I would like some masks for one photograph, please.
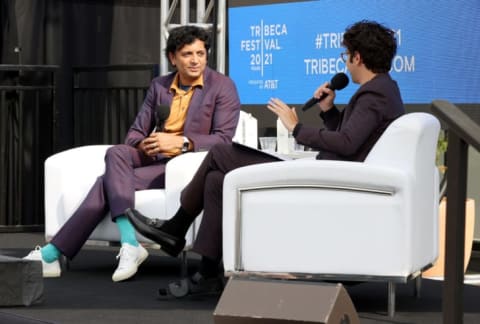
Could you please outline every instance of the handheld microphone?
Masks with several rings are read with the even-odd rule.
[[[163,131],[165,122],[169,116],[170,112],[170,106],[165,104],[160,104],[155,107],[155,126],[152,132],[152,133],[158,131]]]
[[[327,87],[332,90],[341,90],[345,88],[348,84],[349,82],[348,76],[344,73],[341,72],[334,75],[331,80],[329,85]],[[313,97],[309,100],[303,105],[302,110],[305,111],[309,109],[315,105],[315,104],[324,99],[327,95],[325,92],[320,98],[317,98]]]

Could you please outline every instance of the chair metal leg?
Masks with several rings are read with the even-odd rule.
[[[181,278],[187,278],[188,276],[188,266],[187,253],[186,251],[182,251],[181,258]]]
[[[396,288],[396,284],[393,282],[388,282],[388,316],[391,318],[393,318],[395,314],[395,302],[396,294],[395,292]]]
[[[59,261],[61,269],[67,271],[70,269],[70,262],[68,258],[66,256],[62,255],[61,254]]]
[[[420,298],[421,296],[421,290],[422,276],[420,275],[415,278],[415,296],[416,298]]]

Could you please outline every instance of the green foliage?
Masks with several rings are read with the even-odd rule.
[[[444,161],[446,150],[447,152],[448,144],[448,139],[445,130],[441,130],[437,144],[436,159],[436,165],[443,169],[445,168],[445,161]]]

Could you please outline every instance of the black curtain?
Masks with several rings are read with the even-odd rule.
[[[44,224],[43,199],[43,164],[48,155],[72,147],[74,127],[72,89],[72,66],[147,63],[158,63],[160,57],[159,50],[159,0],[78,1],[46,0],[0,0],[0,64],[58,65],[55,81],[56,86],[55,99],[51,93],[38,95],[34,98],[29,93],[20,95],[17,91],[3,92],[0,110],[0,227],[39,225]],[[4,71],[0,70],[0,84],[42,85],[51,82],[51,74],[46,72]],[[93,85],[127,81],[135,83],[136,75],[105,75],[90,75],[89,83]],[[50,113],[54,101],[56,112],[53,118]],[[39,100],[39,105],[32,104],[32,100]],[[109,126],[106,120],[103,127]],[[138,78],[145,79],[144,74]],[[52,118],[56,119],[55,125]]]

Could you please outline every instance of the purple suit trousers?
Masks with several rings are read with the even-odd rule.
[[[75,256],[98,224],[104,219],[108,211],[111,211],[112,219],[123,214],[126,209],[134,207],[134,196],[136,190],[159,188],[164,188],[164,173],[167,160],[157,161],[147,158],[138,150],[128,145],[120,144],[108,149],[105,157],[106,169],[105,174],[99,177],[79,207],[52,239],[51,242],[66,256],[70,259]]]

